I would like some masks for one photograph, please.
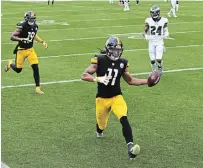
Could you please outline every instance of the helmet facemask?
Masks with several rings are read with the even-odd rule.
[[[123,50],[119,44],[118,46],[114,47],[110,47],[109,46],[107,55],[111,60],[116,61],[121,57]]]
[[[31,11],[26,13],[25,14],[24,18],[27,23],[31,26],[34,25],[35,21],[36,23],[36,16],[34,12]]]
[[[107,55],[111,60],[116,61],[120,58],[123,52],[123,45],[121,41],[116,37],[110,37],[107,41],[105,46],[107,53]]]

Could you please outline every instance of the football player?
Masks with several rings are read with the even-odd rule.
[[[156,61],[158,65],[158,69],[161,75],[162,75],[163,71],[162,70],[162,66],[163,60],[162,60],[164,49],[165,51],[164,44],[164,39],[168,37],[169,36],[168,25],[168,19],[160,16],[160,10],[159,6],[155,5],[150,9],[150,13],[151,17],[147,18],[145,21],[145,28],[143,34],[143,35],[148,42],[148,49],[151,63],[152,71],[155,71],[157,68],[156,63]],[[148,32],[149,30],[149,35],[147,34]]]
[[[48,0],[48,6],[50,4],[50,0]],[[52,6],[54,4],[54,0],[52,0]]]
[[[177,0],[176,3],[176,11],[180,10],[179,9],[179,1]]]
[[[82,75],[81,79],[89,82],[93,82],[97,83],[98,87],[98,91],[96,97],[96,122],[97,120],[96,129],[96,133],[97,137],[103,137],[103,132],[107,126],[108,119],[111,111],[113,112],[120,122],[122,126],[122,130],[128,149],[128,153],[129,159],[133,159],[139,154],[140,148],[138,144],[134,145],[132,132],[131,127],[128,120],[127,113],[127,106],[122,94],[120,86],[120,80],[122,76],[126,82],[130,85],[147,85],[147,79],[140,79],[132,77],[132,76],[128,70],[128,60],[121,58],[123,51],[123,45],[121,41],[116,37],[110,37],[106,42],[105,49],[100,52],[102,54],[95,55],[91,60],[91,64],[85,71]],[[95,72],[97,76],[92,76]]]
[[[130,1],[128,0],[124,0],[124,11],[129,11],[130,10],[129,5]]]
[[[18,43],[16,47],[12,53],[16,54],[15,63],[12,63],[12,60],[9,60],[8,63],[5,68],[5,73],[6,71],[7,73],[10,68],[14,70],[17,74],[21,72],[23,68],[24,61],[27,57],[29,63],[30,63],[33,70],[33,74],[36,86],[36,87],[35,91],[40,94],[44,94],[44,93],[40,88],[40,80],[38,64],[39,63],[38,58],[33,47],[34,40],[35,40],[43,44],[43,45],[46,49],[48,47],[47,43],[40,38],[37,34],[38,29],[38,25],[36,23],[36,16],[34,12],[30,11],[29,11],[25,13],[24,17],[24,21],[17,23],[16,30],[12,33],[11,38],[12,41],[17,41]]]
[[[177,0],[171,0],[171,8],[168,14],[168,15],[170,18],[172,13],[173,17],[177,17],[176,13],[177,7]],[[179,7],[179,6],[178,5],[178,7]]]

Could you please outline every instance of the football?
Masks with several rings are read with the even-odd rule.
[[[158,71],[154,71],[149,75],[148,80],[148,86],[151,87],[155,85],[159,82],[160,78],[160,73]]]

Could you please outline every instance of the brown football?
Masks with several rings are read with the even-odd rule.
[[[154,71],[149,75],[148,80],[148,86],[151,87],[155,85],[159,82],[160,78],[160,73],[158,71]]]

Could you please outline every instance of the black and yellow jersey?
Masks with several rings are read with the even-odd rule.
[[[27,43],[22,43],[24,42],[19,41],[18,46],[19,48],[23,48],[26,49],[31,48],[33,47],[34,39],[34,38],[37,33],[38,29],[38,26],[35,22],[33,25],[29,25],[26,21],[21,21],[23,22],[17,23],[16,27],[19,29],[23,29],[22,30],[19,36],[21,38],[28,38],[28,39]]]
[[[120,86],[120,79],[128,65],[128,61],[126,59],[122,58],[120,58],[116,61],[111,60],[108,56],[104,55],[96,55],[95,57],[91,59],[91,63],[93,64],[97,64],[97,69],[96,73],[98,77],[100,76],[104,76],[105,74],[111,78],[108,85],[104,85],[103,83],[98,83],[98,91],[96,97],[109,98],[111,98],[115,96],[120,95],[122,94]]]

